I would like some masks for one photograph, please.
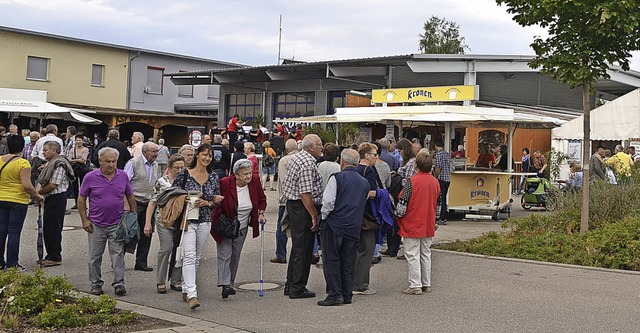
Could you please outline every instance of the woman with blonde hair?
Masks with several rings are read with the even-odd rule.
[[[275,178],[275,170],[276,166],[275,159],[277,155],[275,151],[271,146],[270,141],[263,141],[262,145],[264,149],[263,160],[263,176],[264,174],[263,187],[265,191],[267,188],[267,182],[269,182],[271,192],[276,190],[274,186]]]
[[[157,180],[153,190],[153,195],[147,208],[145,226],[143,231],[149,238],[153,232],[152,217],[155,213],[155,218],[159,242],[158,259],[157,284],[156,282],[157,292],[163,294],[167,292],[166,285],[166,281],[168,277],[169,270],[170,272],[169,276],[171,281],[170,286],[172,290],[182,291],[181,280],[181,269],[177,267],[169,267],[170,258],[174,247],[174,228],[166,226],[162,221],[161,214],[161,209],[156,210],[157,204],[156,204],[158,195],[168,188],[172,186],[177,176],[185,167],[185,158],[179,154],[174,154],[168,159],[167,170],[167,174]]]
[[[247,159],[252,162],[252,166],[253,174],[259,177],[259,168],[260,170],[259,163],[257,157],[255,153],[255,147],[253,143],[249,142],[245,142],[244,145],[244,151],[243,151],[246,156]]]

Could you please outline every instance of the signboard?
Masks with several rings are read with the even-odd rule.
[[[568,145],[568,159],[571,161],[581,161],[582,153],[582,141],[578,140],[569,140]]]
[[[205,132],[205,127],[201,127],[197,126],[199,127],[188,127],[189,143],[191,145],[196,148],[199,147],[202,142],[202,137]]]
[[[449,86],[427,87],[388,89],[378,89],[372,91],[372,103],[404,103],[433,102],[460,101],[477,100],[479,95],[479,86],[474,85],[468,86]]]

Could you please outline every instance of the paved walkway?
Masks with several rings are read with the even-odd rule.
[[[433,292],[419,296],[402,294],[402,290],[407,287],[407,262],[384,256],[383,262],[371,268],[371,288],[378,291],[374,296],[355,296],[353,304],[327,308],[319,307],[315,303],[324,297],[324,279],[321,270],[313,266],[308,287],[319,295],[314,299],[291,300],[283,296],[281,288],[266,292],[263,298],[255,291],[238,291],[237,295],[222,300],[217,282],[215,242],[210,241],[201,262],[198,278],[198,292],[202,306],[194,311],[189,310],[178,292],[169,291],[164,296],[155,292],[155,272],[133,271],[134,256],[127,254],[125,277],[128,295],[120,298],[119,307],[185,325],[152,332],[301,332],[305,331],[332,332],[351,330],[375,332],[408,332],[431,331],[464,332],[570,332],[637,331],[638,305],[640,276],[605,270],[592,270],[569,266],[545,265],[523,261],[501,260],[433,250]],[[81,228],[78,213],[74,211],[64,222],[68,230],[63,232],[63,265],[44,269],[48,274],[64,275],[81,291],[89,291],[86,260],[87,236]],[[275,192],[268,192],[269,201],[265,239],[265,280],[283,285],[287,266],[268,262],[275,250],[274,231],[277,211]],[[451,221],[448,225],[439,228],[434,242],[449,241],[474,237],[488,231],[500,230],[501,222],[485,221]],[[247,239],[243,252],[236,284],[259,281],[260,239]],[[20,261],[29,270],[36,268],[36,209],[30,208],[23,233]],[[103,277],[107,282],[112,278],[108,256],[103,257]],[[149,263],[154,267],[157,240],[154,236]],[[513,215],[529,214],[515,205]],[[105,288],[106,293],[113,295],[112,288]]]

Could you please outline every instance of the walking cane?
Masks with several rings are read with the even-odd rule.
[[[264,291],[263,287],[264,281],[263,277],[264,251],[264,226],[265,222],[264,219],[260,219],[259,224],[260,222],[261,228],[261,243],[260,248],[261,246],[260,255],[260,285],[259,296],[262,297],[264,296]]]

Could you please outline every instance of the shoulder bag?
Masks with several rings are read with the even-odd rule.
[[[217,224],[214,229],[214,231],[224,238],[231,239],[235,239],[241,235],[240,227],[240,223],[237,216],[233,219],[229,218],[225,213],[221,213]],[[237,211],[237,203],[235,199],[230,195],[234,203],[234,211]]]
[[[6,162],[5,163],[0,169],[0,175],[2,171],[7,165],[7,164],[16,158],[17,158],[19,157],[14,155],[13,157],[12,157]]]
[[[361,230],[366,231],[376,231],[379,229],[379,225],[375,217],[365,209],[362,223],[361,228]],[[364,170],[362,176],[366,179],[365,175],[369,166],[367,166]],[[381,183],[379,176],[377,182]],[[367,199],[367,204],[369,204]]]

